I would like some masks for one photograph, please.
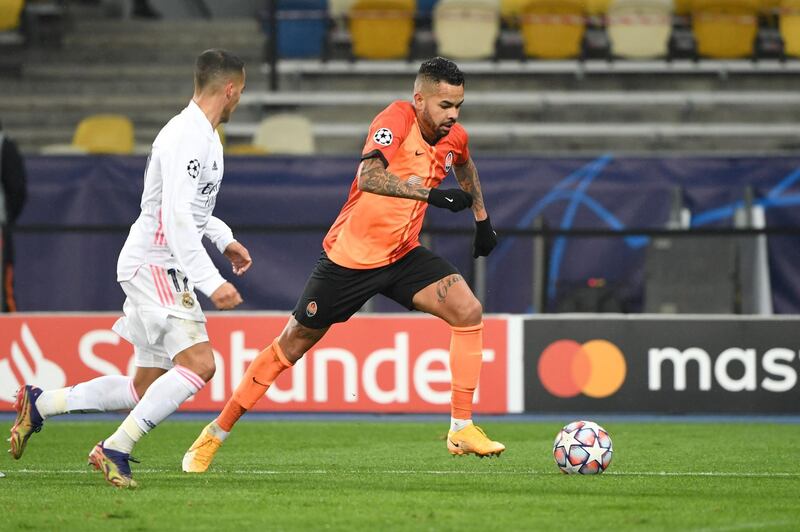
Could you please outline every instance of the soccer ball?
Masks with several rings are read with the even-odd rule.
[[[610,465],[613,453],[612,442],[608,432],[596,423],[589,421],[574,421],[561,429],[554,440],[553,455],[556,463],[563,473],[570,474],[600,474]]]

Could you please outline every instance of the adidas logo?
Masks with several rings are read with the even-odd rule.
[[[213,160],[212,169],[214,171],[218,170],[217,162]]]

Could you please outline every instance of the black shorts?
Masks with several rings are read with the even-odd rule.
[[[379,268],[359,270],[342,267],[332,261],[323,253],[311,274],[293,312],[295,319],[307,328],[320,329],[328,327],[332,324],[346,321],[372,297],[377,294],[382,294],[411,310],[413,307],[412,300],[415,294],[425,287],[450,275],[460,273],[453,265],[424,247],[419,246],[408,253],[397,262]]]

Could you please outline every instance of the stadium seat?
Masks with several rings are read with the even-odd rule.
[[[255,156],[266,155],[269,153],[263,147],[252,144],[233,144],[225,147],[225,154],[235,156]]]
[[[330,18],[336,21],[346,19],[349,12],[356,0],[328,0],[328,13]]]
[[[17,29],[20,25],[21,16],[24,6],[24,0],[0,0],[0,31],[5,31]]]
[[[745,58],[753,56],[755,40],[758,28],[757,21],[758,0],[695,0],[692,5],[692,29],[696,39],[698,53],[703,57],[715,59],[724,59]]]
[[[759,0],[759,11],[761,15],[766,17],[771,18],[778,14],[781,4],[781,0]]]
[[[134,149],[134,129],[131,120],[125,116],[113,114],[96,114],[83,119],[77,126],[72,143],[77,148],[86,150],[87,153],[100,154],[132,154]]]
[[[410,53],[410,46],[414,31],[414,1],[398,0],[357,0],[353,5],[349,14],[349,24],[352,42],[352,50],[355,57],[365,59],[406,59]]]
[[[785,55],[793,57],[800,57],[800,0],[784,0],[781,4],[780,20],[779,23],[780,32],[784,42],[784,51]]]
[[[312,154],[315,150],[313,133],[310,121],[302,115],[291,113],[281,113],[263,119],[259,125],[253,137],[253,145],[262,149],[269,154]]]
[[[496,41],[500,30],[499,10],[496,3],[489,0],[443,0],[434,8],[433,21],[433,30],[439,55],[455,59],[484,59],[490,57],[494,54]]]
[[[298,58],[313,57],[317,58],[322,56],[328,25],[327,0],[279,0],[277,7],[277,50],[279,58]]]
[[[691,14],[692,0],[674,0],[673,13],[679,16],[687,16]]]
[[[513,28],[519,28],[519,19],[526,4],[530,3],[530,0],[500,0],[500,12],[502,21],[507,26]]]
[[[524,7],[520,18],[524,50],[526,56],[544,59],[565,59],[578,57],[581,52],[581,45],[585,30],[585,14],[583,3],[578,0],[531,0]]]
[[[663,57],[667,56],[672,25],[672,0],[614,0],[610,7],[607,19],[607,31],[611,44],[611,51],[614,56],[630,59],[643,59]]]
[[[425,18],[430,19],[437,4],[441,2],[441,0],[416,0],[416,9],[415,9],[417,17],[423,19]]]
[[[613,0],[586,0],[586,11],[588,15],[593,16],[598,16],[602,17],[606,15]]]

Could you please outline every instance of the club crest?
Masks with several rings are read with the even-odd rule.
[[[449,151],[446,156],[445,159],[444,166],[445,172],[449,172],[452,167],[454,158],[454,155],[452,151]]]
[[[306,314],[308,317],[312,317],[316,315],[318,307],[317,308],[317,303],[314,301],[310,301],[307,305],[306,310]]]

